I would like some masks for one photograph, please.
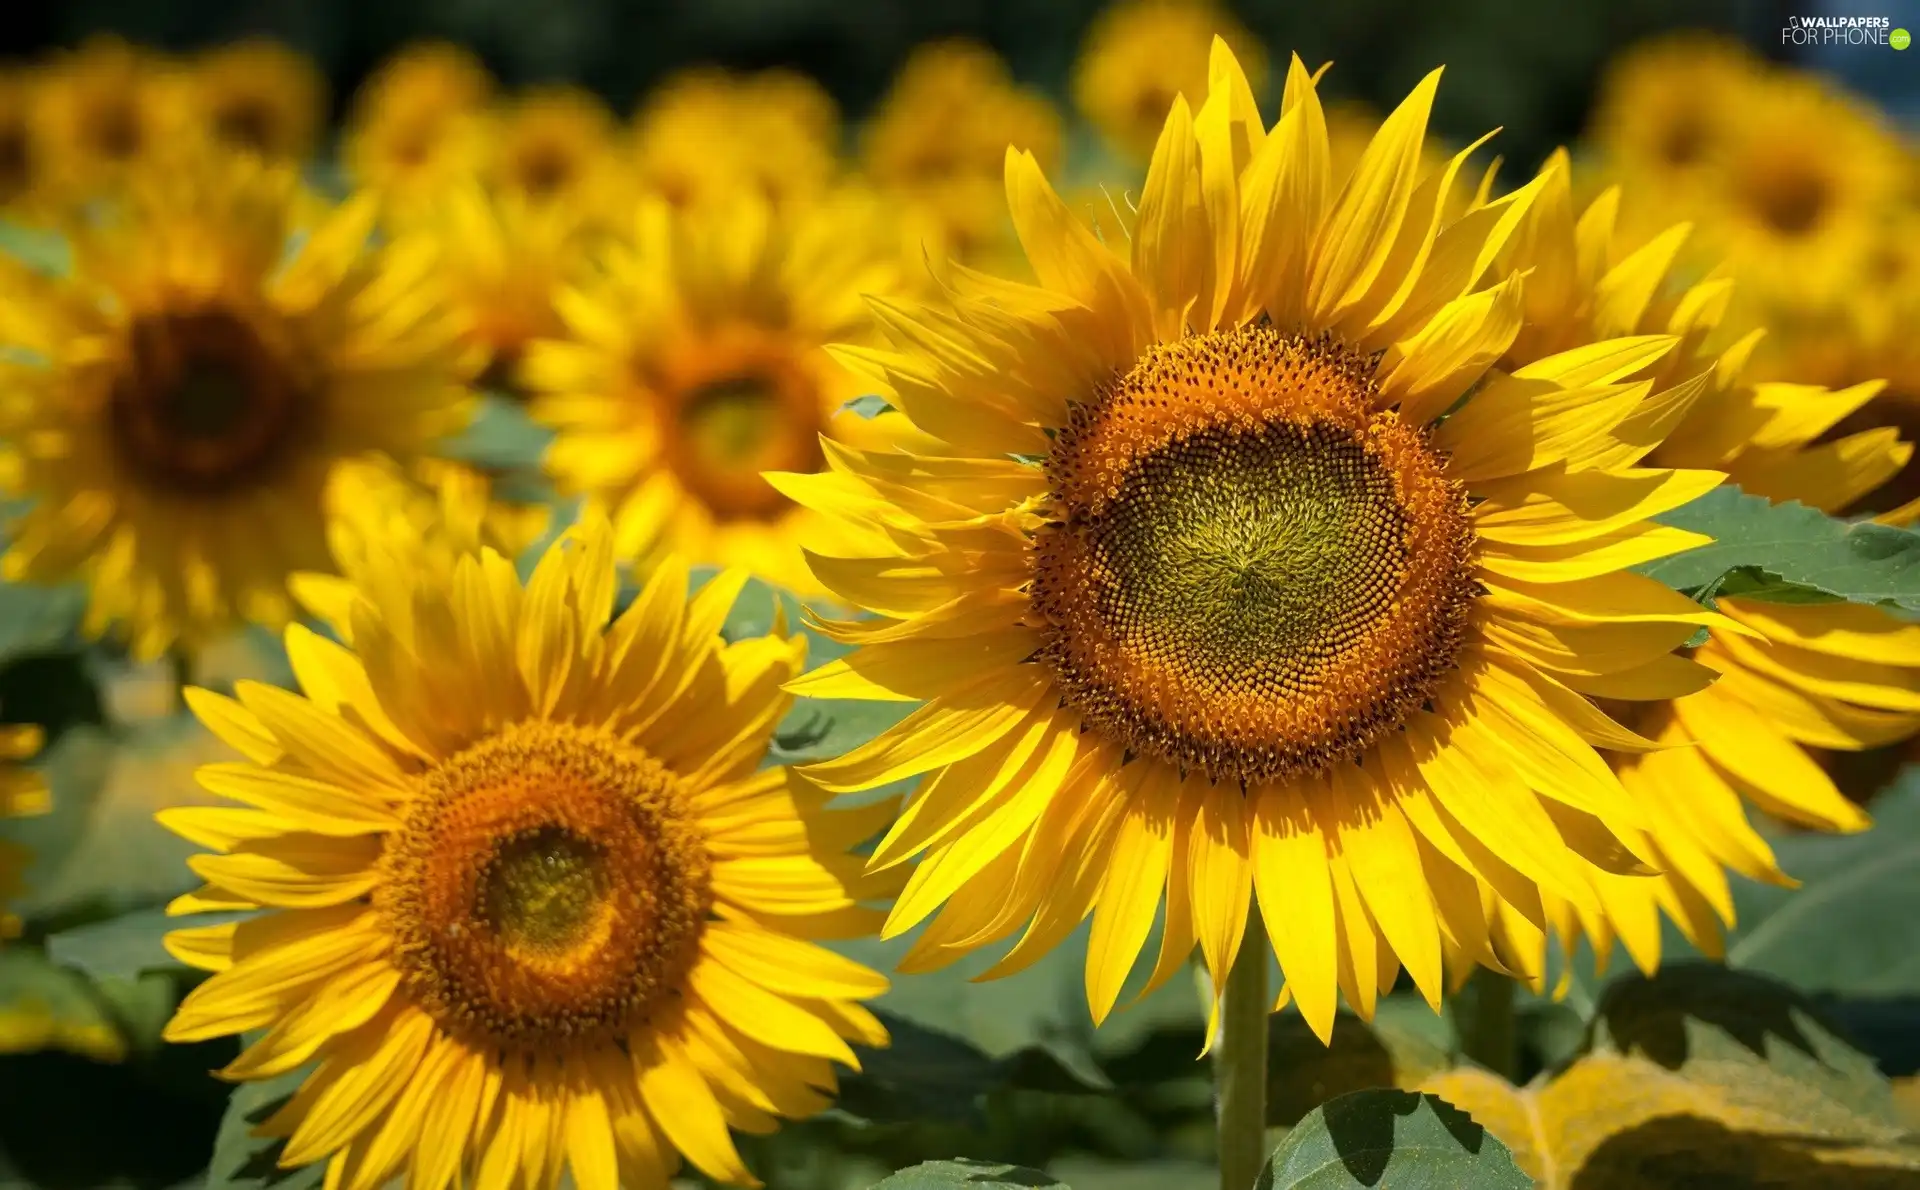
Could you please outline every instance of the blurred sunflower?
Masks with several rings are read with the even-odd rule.
[[[423,43],[404,49],[385,62],[357,93],[343,137],[342,160],[355,181],[383,196],[391,211],[405,217],[441,192],[455,179],[475,175],[486,157],[489,138],[484,114],[494,83],[480,62],[466,49],[443,43]]]
[[[1571,902],[1548,898],[1547,913],[1564,943],[1584,932],[1604,964],[1616,936],[1643,970],[1654,971],[1662,953],[1659,917],[1663,910],[1698,949],[1716,955],[1735,914],[1726,871],[1774,884],[1792,885],[1746,817],[1743,801],[1796,824],[1827,830],[1862,830],[1869,821],[1835,786],[1808,749],[1862,750],[1920,732],[1920,626],[1861,605],[1768,603],[1722,596],[1717,603],[1741,628],[1710,627],[1706,642],[1671,664],[1587,692],[1616,699],[1610,709],[1659,748],[1606,753],[1623,787],[1650,823],[1645,856],[1660,873],[1651,877],[1595,874],[1605,913],[1583,913]],[[1914,452],[1893,428],[1873,429],[1819,441],[1878,391],[1875,383],[1837,392],[1810,385],[1753,382],[1744,375],[1759,333],[1734,336],[1723,324],[1735,283],[1722,277],[1677,284],[1675,265],[1691,229],[1683,223],[1641,244],[1618,233],[1619,192],[1609,189],[1576,214],[1566,158],[1551,159],[1506,267],[1528,270],[1525,325],[1502,364],[1517,370],[1575,344],[1620,335],[1678,335],[1681,346],[1629,377],[1651,383],[1642,405],[1616,430],[1618,463],[1717,469],[1755,494],[1832,510],[1848,505],[1898,470]],[[1655,541],[1622,529],[1610,544],[1629,563]]]
[[[1007,145],[1032,152],[1045,169],[1055,169],[1060,161],[1062,135],[1059,115],[1043,94],[1016,85],[1002,60],[988,48],[967,40],[924,43],[911,54],[864,132],[864,157],[868,176],[923,224],[936,255],[973,261],[1000,248],[1012,249],[1011,227],[1005,212],[1002,172]]]
[[[64,202],[85,201],[116,189],[134,171],[171,151],[178,123],[178,105],[172,101],[171,88],[176,85],[174,64],[110,36],[91,38],[76,51],[51,60],[41,73],[34,108],[33,150],[47,186]]]
[[[614,149],[614,118],[598,97],[575,87],[541,88],[519,96],[498,115],[487,176],[493,189],[531,205],[567,205],[596,219],[609,219],[626,198],[622,164]]]
[[[1229,49],[1217,40],[1203,107],[1175,99],[1149,169],[1128,254],[1095,241],[1024,153],[1007,157],[1008,201],[1039,286],[956,272],[949,304],[890,308],[882,324],[900,350],[844,349],[946,453],[835,450],[826,475],[778,477],[778,488],[844,522],[860,548],[808,559],[825,587],[880,618],[826,626],[857,651],[789,685],[816,696],[926,701],[871,742],[805,771],[832,792],[928,776],[872,858],[877,870],[923,855],[884,931],[896,935],[934,914],[905,965],[924,968],[1020,933],[993,976],[1025,967],[1092,915],[1087,991],[1096,1020],[1110,1012],[1165,902],[1165,930],[1150,986],[1177,972],[1197,941],[1218,989],[1257,904],[1294,1002],[1324,1040],[1339,996],[1366,1015],[1403,966],[1431,1003],[1442,997],[1447,955],[1525,975],[1537,972],[1548,897],[1605,913],[1597,874],[1644,872],[1650,825],[1594,748],[1649,746],[1583,698],[1693,664],[1670,656],[1699,626],[1729,621],[1622,567],[1702,540],[1645,521],[1717,485],[1719,472],[1627,468],[1614,460],[1618,434],[1660,434],[1631,419],[1652,385],[1627,379],[1679,347],[1676,336],[1599,337],[1510,373],[1496,367],[1522,325],[1521,276],[1488,273],[1541,181],[1449,221],[1444,212],[1472,146],[1421,180],[1422,147],[1438,71],[1389,116],[1349,178],[1332,176],[1325,118],[1310,75],[1295,57],[1278,123],[1267,129]]]
[[[612,507],[619,553],[631,559],[670,549],[697,561],[744,568],[767,581],[807,594],[818,593],[798,545],[832,531],[827,519],[795,505],[761,478],[761,471],[811,471],[823,462],[821,434],[858,435],[874,426],[842,406],[867,390],[825,350],[830,342],[868,335],[874,315],[862,295],[884,295],[897,288],[899,256],[875,204],[852,193],[782,214],[756,199],[679,212],[656,200],[643,208],[632,241],[609,251],[596,275],[562,292],[558,304],[568,335],[530,346],[520,376],[534,395],[529,412],[559,433],[546,455],[546,467],[564,491],[589,495]]]
[[[1648,204],[1651,217],[1670,219],[1669,205],[1701,181],[1736,126],[1753,118],[1745,109],[1745,99],[1763,84],[1767,66],[1740,41],[1705,33],[1689,32],[1646,40],[1617,55],[1608,65],[1597,92],[1588,137],[1608,170],[1628,183],[1630,192]]]
[[[617,580],[605,521],[575,531],[547,551],[524,590],[510,562],[494,552],[461,556],[451,571],[416,566],[406,543],[372,539],[336,644],[296,625],[286,640],[305,695],[243,682],[234,701],[199,689],[189,695],[197,715],[248,759],[201,769],[202,782],[243,807],[163,813],[167,826],[213,850],[191,862],[207,885],[171,910],[262,909],[251,920],[175,931],[168,949],[213,976],[183,1001],[165,1036],[181,1042],[265,1029],[221,1074],[231,1079],[267,1079],[318,1064],[264,1131],[287,1138],[282,1165],[327,1161],[329,1186],[368,1190],[400,1177],[417,1190],[457,1184],[550,1186],[567,1171],[582,1190],[663,1190],[683,1159],[718,1181],[756,1186],[727,1131],[764,1132],[828,1106],[838,1063],[859,1068],[849,1042],[885,1045],[886,1030],[857,1002],[885,991],[886,979],[811,942],[869,931],[880,916],[858,902],[883,891],[844,850],[878,829],[895,807],[826,811],[828,796],[782,769],[758,767],[789,700],[779,686],[802,666],[805,638],[764,637],[724,644],[717,632],[745,576],[719,576],[688,602],[686,567],[665,562],[630,608],[609,625]]]
[[[567,202],[534,202],[515,191],[489,193],[470,182],[454,185],[400,233],[399,243],[434,259],[434,271],[474,357],[471,362],[485,387],[513,389],[515,369],[526,346],[536,339],[558,337],[564,329],[553,302],[562,285],[579,272],[592,237],[579,208]]]
[[[313,151],[327,111],[327,87],[324,77],[310,59],[272,40],[252,39],[210,50],[186,65],[181,89],[190,122],[220,145],[273,158],[304,163]]]
[[[13,208],[43,184],[45,168],[44,150],[36,141],[35,120],[40,74],[29,70],[0,70],[0,209]]]
[[[1218,34],[1232,47],[1256,95],[1266,88],[1266,60],[1261,44],[1226,10],[1206,0],[1122,0],[1103,9],[1090,26],[1073,70],[1072,95],[1079,112],[1120,152],[1143,161],[1153,149],[1176,94],[1195,105],[1207,91],[1210,41]]]
[[[637,183],[677,207],[723,202],[740,188],[758,193],[777,206],[822,192],[838,171],[839,116],[833,100],[812,78],[779,69],[742,75],[701,67],[671,77],[650,94],[635,115],[632,136]]]
[[[1783,382],[1853,389],[1872,379],[1886,384],[1871,400],[1850,411],[1821,437],[1826,440],[1847,438],[1869,429],[1890,428],[1906,441],[1920,440],[1920,341],[1909,331],[1920,314],[1920,211],[1905,207],[1891,214],[1874,244],[1864,274],[1835,306],[1823,310],[1783,314],[1770,322],[1768,336],[1757,356],[1757,369]],[[1882,482],[1845,503],[1820,502],[1826,511],[1873,515],[1886,523],[1909,524],[1920,517],[1920,463],[1910,457],[1889,479],[1876,470],[1859,474]]]
[[[142,659],[178,644],[191,649],[241,619],[276,625],[287,620],[286,575],[327,565],[322,498],[337,461],[377,450],[408,460],[465,423],[470,399],[460,371],[462,348],[418,253],[365,251],[373,208],[363,199],[328,213],[300,186],[293,169],[238,156],[139,175],[123,201],[74,233],[72,275],[54,280],[15,272],[0,276],[9,315],[4,325],[12,351],[0,364],[12,400],[0,408],[0,438],[11,445],[4,472],[9,494],[34,501],[14,522],[0,570],[8,580],[85,581],[92,588],[84,628],[96,636],[116,624]]]
[[[44,779],[37,771],[23,767],[18,762],[32,758],[40,749],[44,738],[42,730],[34,725],[0,725],[0,818],[27,816],[45,813],[50,807],[49,791]],[[21,876],[29,857],[24,849],[8,840],[0,839],[0,941],[18,935],[21,922],[6,911],[6,905],[22,891]]]
[[[1873,112],[1816,77],[1781,73],[1743,97],[1741,118],[1731,125],[1709,161],[1713,175],[1696,213],[1704,252],[1724,261],[1741,283],[1740,298],[1754,300],[1762,311],[1820,306],[1840,298],[1865,275],[1885,220],[1902,197],[1906,181],[1905,149]]]

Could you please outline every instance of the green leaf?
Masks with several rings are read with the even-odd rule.
[[[477,400],[473,419],[464,432],[442,444],[440,450],[445,456],[463,461],[488,472],[539,472],[543,452],[553,439],[553,432],[532,420],[519,402],[497,394],[487,394]]]
[[[0,252],[12,257],[39,272],[55,276],[68,275],[71,270],[71,250],[65,238],[56,232],[0,219]]]
[[[1681,507],[1653,518],[1660,523],[1714,536],[1715,543],[1637,567],[1640,572],[1678,589],[1709,597],[1724,587],[1753,598],[1806,598],[1808,593],[1857,602],[1889,605],[1920,612],[1920,533],[1869,522],[1848,523],[1795,502],[1777,505],[1724,485]]]
[[[1869,1057],[1855,1050],[1821,1008],[1804,993],[1762,976],[1706,963],[1672,963],[1650,978],[1634,973],[1610,982],[1597,1006],[1585,1051],[1644,1057],[1697,1083],[1719,1086],[1744,1095],[1769,1086],[1792,1087],[1792,1105],[1779,1112],[1812,1128],[1883,1127],[1898,1132],[1900,1123],[1889,1085]]]
[[[1257,1190],[1332,1190],[1342,1187],[1394,1186],[1397,1190],[1530,1190],[1534,1182],[1518,1169],[1508,1149],[1466,1114],[1435,1095],[1393,1090],[1371,1090],[1351,1093],[1329,1101],[1297,1125],[1273,1153],[1257,1184]]]
[[[1039,1171],[1022,1167],[967,1159],[931,1161],[895,1173],[875,1185],[872,1190],[1010,1190],[1014,1188],[1064,1186],[1064,1184]]]
[[[1035,1044],[994,1059],[963,1038],[878,1009],[892,1041],[883,1049],[860,1049],[861,1071],[843,1077],[836,1107],[844,1115],[870,1122],[900,1122],[941,1119],[980,1123],[980,1100],[988,1095],[1017,1089],[1080,1094],[1111,1090],[1111,1085],[1098,1069],[1073,1054]]]
[[[1792,890],[1743,882],[1736,888],[1739,927],[1728,941],[1728,964],[1772,976],[1802,989],[1856,995],[1920,994],[1920,877],[1920,765],[1905,770],[1893,786],[1873,801],[1874,828],[1858,835],[1794,834],[1771,840],[1780,868],[1803,883]]]
[[[72,585],[45,587],[14,583],[0,583],[0,663],[30,654],[51,650],[73,642],[86,605],[85,588]]]
[[[277,1161],[285,1141],[255,1136],[252,1131],[272,1115],[298,1089],[308,1072],[303,1069],[274,1079],[241,1084],[232,1091],[216,1137],[205,1190],[307,1190],[322,1184],[326,1165],[323,1161],[292,1170],[280,1168]]]
[[[181,964],[164,950],[163,939],[168,932],[189,924],[197,927],[246,918],[250,914],[205,914],[186,919],[168,916],[160,907],[132,912],[49,935],[44,945],[54,962],[81,970],[96,979],[133,979],[148,971],[181,968]]]
[[[222,800],[201,788],[193,775],[202,764],[235,759],[233,751],[185,713],[127,727],[112,735],[92,729],[73,730],[55,744],[49,765],[53,807],[45,816],[9,821],[0,830],[35,852],[19,911],[29,918],[83,913],[94,918],[151,907],[200,884],[185,862],[202,849],[162,827],[153,815],[171,806],[221,804]]]
[[[1842,1041],[1821,1009],[1801,993],[1760,976],[1699,963],[1671,965],[1651,979],[1633,975],[1614,981],[1602,995],[1584,1053],[1553,1077],[1519,1089],[1484,1071],[1465,1066],[1433,1079],[1424,1086],[1465,1109],[1509,1145],[1519,1166],[1537,1176],[1544,1190],[1674,1190],[1696,1187],[1909,1187],[1920,1170],[1920,1148],[1912,1144],[1891,1088],[1869,1059]]]
[[[1049,1164],[1049,1170],[1076,1190],[1218,1190],[1220,1179],[1216,1165],[1195,1160],[1165,1159],[1133,1160],[1094,1159],[1083,1157],[1070,1157]]]

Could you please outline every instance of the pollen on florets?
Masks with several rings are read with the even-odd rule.
[[[1259,327],[1197,336],[1150,349],[1133,369],[1074,411],[1046,462],[1053,492],[1046,526],[1036,533],[1031,591],[1036,617],[1049,637],[1036,659],[1052,667],[1068,705],[1090,726],[1133,752],[1243,783],[1289,778],[1356,756],[1428,699],[1460,649],[1475,592],[1466,497],[1422,432],[1380,407],[1370,360],[1325,337],[1308,339]]]
[[[711,905],[709,858],[674,786],[675,777],[655,759],[600,732],[560,724],[526,723],[508,728],[432,768],[384,860],[386,878],[375,898],[394,939],[394,956],[410,996],[449,1031],[498,1048],[527,1052],[621,1040],[679,994]]]

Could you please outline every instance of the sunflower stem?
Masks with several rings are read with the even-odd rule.
[[[1257,906],[1251,911],[1245,936],[1222,992],[1219,1036],[1214,1058],[1221,1190],[1252,1190],[1267,1155],[1265,1144],[1268,1041],[1268,1022],[1272,1006],[1268,992],[1266,937]]]
[[[1518,1050],[1515,1009],[1515,980],[1483,967],[1475,972],[1454,1002],[1454,1019],[1463,1055],[1485,1068],[1511,1081],[1518,1075]]]

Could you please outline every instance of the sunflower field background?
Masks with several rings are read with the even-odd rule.
[[[927,3],[153,5],[92,0],[34,10],[0,38],[0,567],[0,1188],[767,1187],[784,1190],[1454,1187],[1920,1187],[1920,206],[1919,12],[1710,4]]]

